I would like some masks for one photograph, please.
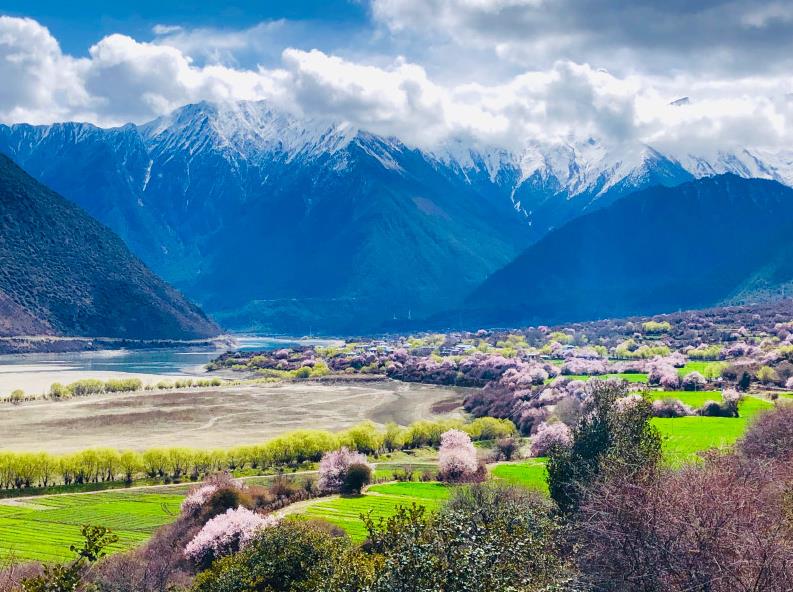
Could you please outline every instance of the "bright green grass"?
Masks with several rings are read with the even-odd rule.
[[[497,465],[491,470],[491,474],[496,478],[511,484],[517,485],[531,489],[537,489],[547,494],[548,490],[546,478],[545,464],[547,459],[543,458],[534,458],[516,462],[504,463]]]
[[[770,402],[751,396],[746,396],[739,408],[740,417],[736,418],[704,417],[694,416],[678,418],[653,418],[652,422],[659,430],[662,436],[664,456],[670,464],[677,465],[696,460],[699,452],[714,448],[723,448],[733,445],[743,434],[750,420],[760,412],[773,407]],[[692,393],[692,397],[702,395],[707,393]],[[720,401],[721,397],[710,396],[709,398]]]
[[[423,506],[429,511],[435,511],[449,496],[452,489],[439,483],[406,482],[371,486],[363,496],[345,496],[324,501],[308,506],[302,514],[310,518],[322,518],[344,529],[354,541],[362,541],[368,536],[360,515],[370,513],[375,520],[379,518],[386,518],[394,514],[398,506],[409,506],[413,503]]]
[[[648,375],[644,373],[611,373],[608,374],[592,376],[586,375],[560,375],[560,376],[574,380],[588,381],[591,378],[599,379],[619,378],[632,383],[646,383],[648,380]],[[545,382],[551,382],[555,379],[551,378]]]
[[[706,376],[708,369],[713,369],[717,368],[720,369],[726,366],[725,362],[711,361],[689,361],[681,368],[678,371],[681,377],[687,374],[695,371]]]
[[[77,495],[44,496],[20,501],[20,505],[10,505],[0,504],[0,559],[11,556],[16,560],[62,561],[71,558],[70,545],[81,542],[80,528],[85,523],[110,527],[120,540],[113,550],[127,549],[143,542],[159,527],[172,521],[178,513],[183,496],[176,493],[150,493],[142,491]]]
[[[694,408],[699,408],[708,400],[720,402],[722,398],[720,391],[649,391],[647,394],[650,400],[676,399]]]

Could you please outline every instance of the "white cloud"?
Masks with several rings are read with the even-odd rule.
[[[266,99],[282,108],[315,118],[346,123],[377,134],[397,136],[414,145],[431,148],[446,140],[458,138],[515,149],[531,140],[584,139],[593,137],[605,143],[644,142],[678,152],[747,146],[772,149],[789,146],[793,139],[791,79],[771,73],[724,77],[682,72],[672,76],[635,72],[619,75],[585,64],[564,59],[487,84],[473,81],[440,83],[423,65],[399,58],[371,65],[317,50],[284,49],[274,65],[245,68],[223,61],[196,60],[192,54],[204,34],[216,40],[203,45],[217,47],[220,38],[228,50],[246,46],[253,30],[263,33],[271,29],[264,25],[239,34],[161,29],[154,42],[144,43],[123,35],[109,35],[94,45],[85,59],[65,55],[49,31],[34,20],[4,17],[0,19],[0,80],[13,80],[15,84],[0,86],[0,118],[5,122],[47,122],[77,119],[108,125],[142,123],[189,102]],[[503,20],[510,11],[542,4],[541,0],[453,0],[475,14],[498,7],[493,18]],[[414,8],[414,18],[426,18],[424,3],[404,3]],[[682,96],[689,96],[692,103],[675,108],[668,103]],[[452,0],[432,0],[437,5],[451,5]]]

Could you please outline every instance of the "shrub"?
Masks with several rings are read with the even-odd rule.
[[[725,389],[722,394],[722,402],[718,402],[710,400],[706,401],[697,413],[702,416],[719,417],[739,417],[739,405],[744,396],[738,391],[733,389]]]
[[[738,456],[707,456],[702,463],[688,465],[679,470],[646,475],[644,479],[624,478],[608,480],[593,488],[584,501],[576,521],[571,528],[578,567],[594,590],[687,592],[691,591],[734,592],[745,590],[783,591],[793,589],[793,539],[790,535],[790,515],[785,515],[790,493],[779,485],[793,478],[789,465],[742,461]]]
[[[759,369],[756,374],[756,379],[765,384],[776,382],[779,379],[775,370],[769,366],[765,365],[760,368]]]
[[[689,373],[682,378],[681,385],[684,390],[695,391],[701,390],[702,387],[706,385],[707,381],[699,372],[694,371]]]
[[[67,385],[69,390],[74,396],[82,396],[94,394],[100,394],[104,392],[105,385],[101,380],[93,379],[83,379]]]
[[[14,403],[18,403],[24,401],[25,397],[25,392],[20,389],[16,389],[11,392],[9,397],[10,401]]]
[[[442,434],[438,460],[438,466],[439,480],[458,483],[471,480],[475,475],[479,467],[476,451],[469,436],[460,430],[452,429]]]
[[[136,378],[130,378],[126,379],[113,379],[109,380],[104,383],[104,390],[109,393],[120,392],[132,392],[142,390],[143,386],[142,381]]]
[[[84,539],[82,547],[72,546],[71,550],[76,554],[76,558],[70,563],[66,565],[57,564],[50,566],[43,566],[43,574],[22,580],[22,586],[23,592],[71,592],[82,588],[82,584],[90,566],[105,556],[107,547],[119,541],[118,537],[107,528],[87,525],[81,528],[81,533]]]
[[[538,428],[531,441],[531,455],[535,457],[543,457],[548,455],[554,447],[566,447],[570,445],[571,441],[571,430],[565,423],[559,422],[549,423],[544,421]]]
[[[554,584],[565,578],[565,571],[556,552],[557,525],[550,517],[549,504],[539,495],[506,486],[486,484],[459,489],[441,511],[432,516],[421,506],[400,507],[393,516],[376,522],[369,517],[364,517],[370,539],[365,547],[376,557],[380,558],[380,566],[375,573],[375,583],[370,589],[378,592],[432,590],[442,590],[446,592],[520,590],[546,590],[557,589]]]
[[[514,437],[510,437],[508,438],[502,438],[497,441],[495,447],[499,458],[508,461],[512,460],[518,452],[520,448],[520,440]]]
[[[748,458],[769,460],[774,459],[782,460],[793,457],[793,405],[779,405],[775,409],[762,413],[756,417],[739,443],[739,450]]]
[[[373,472],[371,466],[367,463],[355,463],[350,465],[345,476],[342,488],[342,493],[353,494],[359,494],[365,486],[371,483]]]
[[[50,386],[49,395],[50,397],[56,399],[62,399],[70,397],[71,393],[67,387],[60,383],[54,383]]]
[[[193,587],[194,592],[217,592],[221,590],[230,592],[277,591],[295,591],[336,590],[340,591],[369,589],[373,568],[366,557],[350,548],[349,540],[336,536],[327,529],[309,521],[283,521],[261,531],[251,540],[242,553],[230,556],[214,563],[211,568],[198,576]]]
[[[666,399],[652,401],[652,412],[654,417],[669,418],[673,418],[689,416],[694,414],[693,409],[687,405],[683,404],[680,400],[672,398],[664,398]]]

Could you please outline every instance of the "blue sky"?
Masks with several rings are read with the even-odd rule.
[[[149,40],[153,37],[152,28],[158,24],[188,27],[216,27],[230,29],[240,29],[250,27],[262,21],[283,19],[306,22],[329,29],[342,26],[345,30],[364,27],[368,20],[366,4],[360,2],[344,0],[234,0],[227,2],[156,0],[79,0],[74,2],[30,0],[4,0],[0,5],[0,13],[35,19],[50,29],[66,52],[76,55],[85,55],[89,47],[104,36],[114,33],[123,33],[141,40]]]
[[[427,147],[460,141],[515,149],[535,141],[587,141],[591,137],[612,145],[648,144],[685,153],[749,146],[777,151],[793,145],[793,12],[791,0],[633,0],[629,3],[600,0],[238,0],[211,3],[167,0],[40,1],[0,0],[0,123],[47,123],[74,119],[106,126],[145,122],[194,101],[263,100],[298,117],[345,124]]]

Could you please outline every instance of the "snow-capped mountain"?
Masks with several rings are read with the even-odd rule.
[[[693,178],[728,172],[775,179],[793,186],[793,154],[767,154],[746,150],[717,153],[717,158],[666,154],[641,144],[613,147],[597,142],[542,142],[530,140],[518,151],[454,141],[427,151],[344,124],[295,117],[261,101],[218,105],[199,102],[143,125],[104,129],[81,123],[0,126],[0,152],[6,153],[33,176],[79,204],[118,233],[145,262],[231,326],[287,331],[369,329],[392,317],[419,316],[453,305],[489,274],[512,259],[522,249],[576,216],[646,187],[678,185]]]

